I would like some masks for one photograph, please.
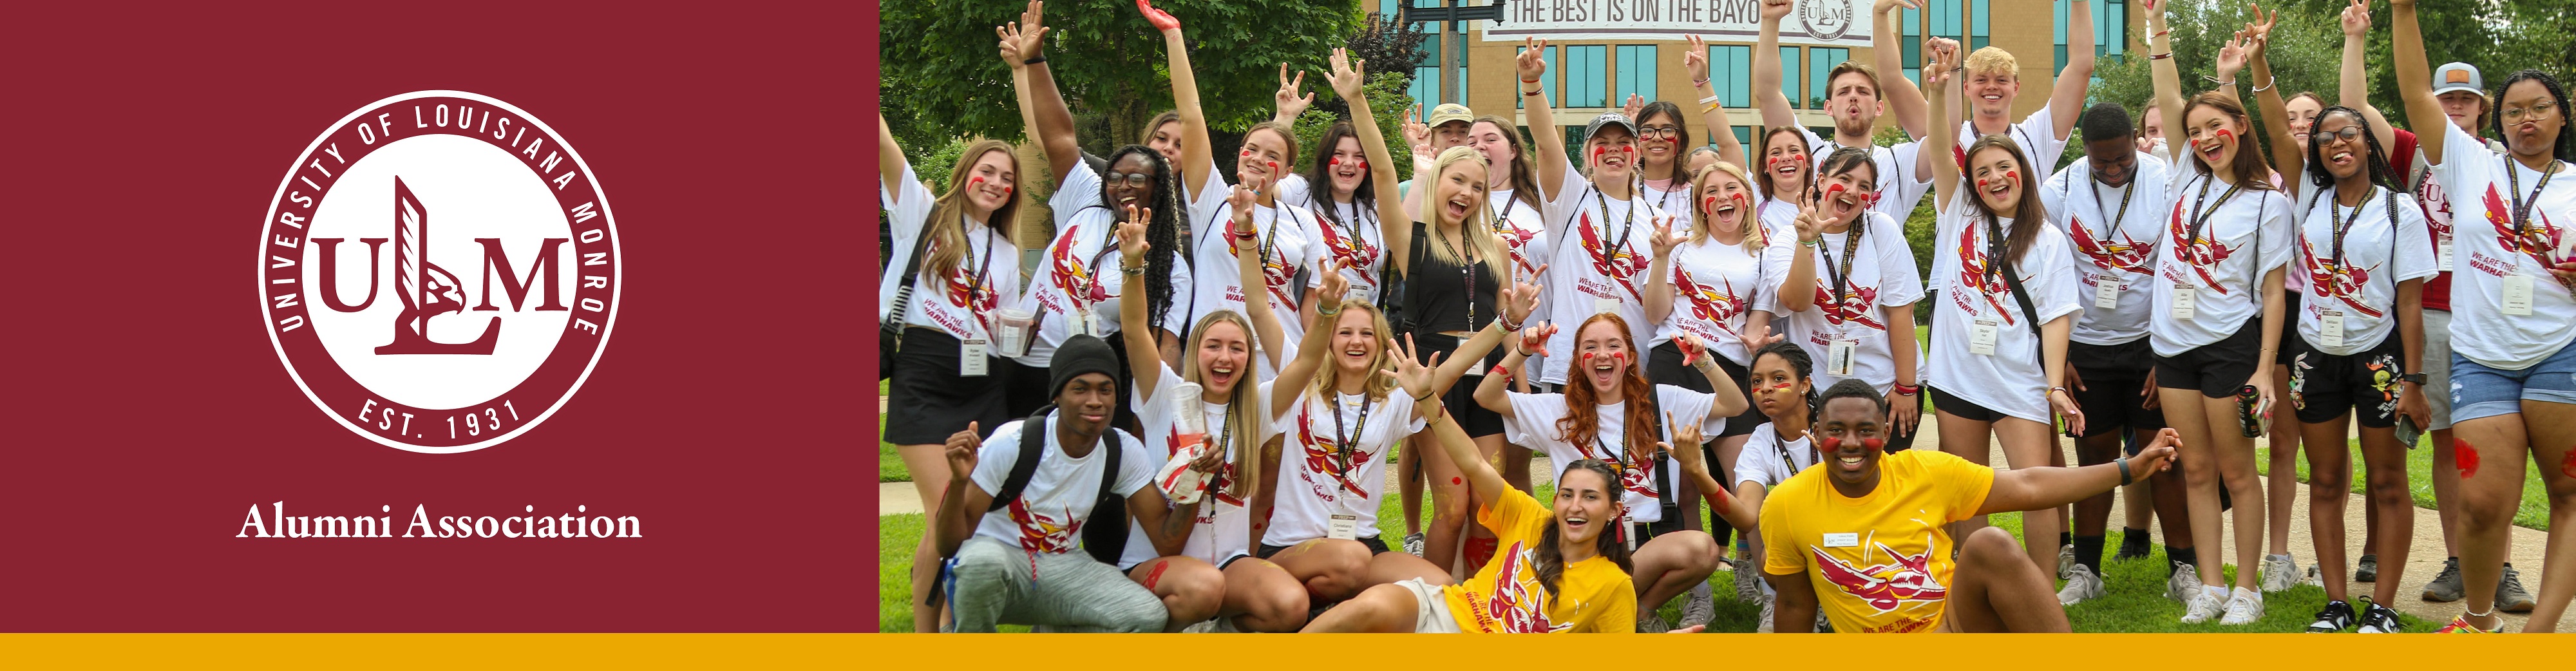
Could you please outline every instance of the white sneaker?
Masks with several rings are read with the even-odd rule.
[[[1681,613],[1680,627],[1705,626],[1714,619],[1714,609],[1711,587],[1703,581],[1691,591]]]
[[[2072,568],[2064,588],[2057,595],[2062,606],[2071,606],[2090,599],[2098,598],[2104,595],[2105,585],[2101,578],[2088,567],[2079,564]]]
[[[2203,586],[2199,580],[2195,566],[2175,561],[2176,571],[2168,578],[2165,596],[2169,599],[2186,604],[2192,603],[2194,595],[2201,593]]]
[[[1733,560],[1734,585],[1736,597],[1739,602],[1750,603],[1763,599],[1763,594],[1760,588],[1760,579],[1756,574],[1756,563],[1748,559]]]
[[[2264,617],[2264,598],[2262,593],[2242,588],[2235,588],[2220,624],[2224,625],[2237,626],[2253,624]]]
[[[1210,619],[1191,624],[1183,629],[1180,633],[1214,633],[1217,631],[1218,619]]]
[[[2062,580],[2071,579],[2072,569],[2077,565],[2074,555],[2074,547],[2070,544],[2061,546],[2057,559],[2057,577]]]
[[[2266,555],[2262,562],[2260,589],[2264,594],[2285,591],[2295,586],[2299,582],[2300,570],[2290,555]]]
[[[2204,623],[2223,614],[2227,606],[2221,598],[2208,592],[2195,583],[2186,611],[2180,621],[2185,624],[2197,624]]]
[[[1757,633],[1774,633],[1773,621],[1775,610],[1774,597],[1763,596],[1759,598],[1761,605]]]
[[[1669,632],[1672,627],[1662,619],[1660,615],[1650,615],[1635,622],[1635,633],[1646,634],[1657,634]]]

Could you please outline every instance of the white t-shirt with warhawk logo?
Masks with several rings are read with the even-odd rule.
[[[1808,309],[1779,315],[1786,337],[1807,350],[1817,365],[1812,379],[1819,390],[1847,378],[1827,373],[1826,363],[1834,340],[1855,341],[1850,379],[1861,379],[1885,394],[1898,379],[1885,309],[1910,305],[1924,298],[1923,285],[1902,227],[1881,213],[1871,211],[1865,223],[1854,223],[1851,231],[1863,231],[1839,300],[1832,295],[1850,232],[1822,234],[1818,248],[1802,247],[1793,235],[1777,237],[1766,251],[1764,286],[1776,293],[1786,282],[1793,253],[1813,253],[1816,284],[1814,303]]]
[[[996,312],[1006,298],[1016,301],[1020,293],[1017,253],[997,230],[970,220],[962,220],[969,248],[953,271],[934,278],[927,259],[939,252],[936,238],[925,250],[922,274],[915,278],[901,278],[915,243],[923,233],[937,196],[929,192],[907,162],[901,185],[902,197],[900,202],[880,184],[880,202],[888,213],[893,234],[892,248],[894,256],[881,275],[877,308],[880,320],[891,321],[890,311],[899,288],[909,283],[914,287],[903,321],[905,325],[931,327],[959,339],[984,338],[990,342]]]
[[[2078,301],[2083,310],[2069,334],[2072,342],[2104,346],[2128,343],[2147,336],[2152,299],[2153,270],[2159,243],[2167,238],[2162,225],[2170,209],[2168,164],[2148,153],[2138,152],[2128,185],[2118,188],[2104,186],[2093,178],[2090,160],[2077,160],[2044,182],[2039,195],[2051,221],[2067,233],[2074,271],[2079,274]],[[2116,307],[2105,309],[2095,304],[2099,286],[2105,282],[2117,283]]]
[[[2564,162],[2554,162],[2547,186],[2539,184],[2545,173],[2531,170],[2510,157],[2489,152],[2482,141],[2446,123],[2444,155],[2434,172],[2460,216],[2456,218],[2451,332],[2454,351],[2485,366],[2516,371],[2538,364],[2576,340],[2576,296],[2549,271],[2555,264],[2576,259],[2576,238],[2567,227],[2576,226],[2576,171]],[[2503,311],[2507,278],[2530,278],[2530,315],[2511,315]],[[2529,211],[2518,230],[2512,208],[2519,200]]]
[[[2022,419],[2047,424],[2053,412],[2046,398],[2052,382],[2046,375],[2039,340],[2030,327],[2080,311],[2074,258],[2066,252],[2067,234],[2042,221],[2029,224],[2042,227],[2019,261],[2003,268],[1982,216],[1970,213],[1976,191],[1963,185],[1954,193],[1952,206],[1941,214],[1949,222],[1939,228],[1949,232],[1933,251],[1951,257],[1954,273],[1932,279],[1941,289],[1932,322],[1931,345],[1925,364],[1925,379],[1942,391],[1973,404]],[[1972,345],[1972,334],[1981,324],[1995,328],[1991,354],[1977,354]],[[2037,315],[2025,313],[2004,275],[2007,271],[2017,278]],[[2007,240],[2018,221],[1999,218],[1996,224]]]
[[[1311,393],[1302,394],[1298,403],[1283,420],[1284,450],[1278,469],[1276,504],[1263,542],[1268,545],[1287,546],[1328,536],[1332,515],[1356,516],[1355,538],[1378,537],[1377,518],[1387,482],[1384,472],[1388,451],[1398,441],[1423,429],[1428,423],[1412,414],[1415,400],[1399,387],[1380,399],[1369,400],[1362,395],[1334,393],[1331,406]]]
[[[1570,351],[1580,324],[1606,305],[1629,325],[1631,339],[1642,347],[1656,336],[1656,325],[1646,319],[1642,294],[1652,256],[1651,244],[1655,221],[1664,214],[1644,198],[1625,200],[1607,198],[1569,163],[1563,182],[1557,188],[1558,197],[1546,207],[1547,235],[1555,242],[1546,285],[1551,318],[1562,327],[1547,345],[1549,351],[1561,354]],[[1567,357],[1559,356],[1547,360],[1542,381],[1561,385],[1567,379]]]
[[[1305,328],[1298,309],[1307,287],[1293,285],[1298,271],[1315,268],[1326,251],[1316,237],[1314,212],[1282,201],[1275,207],[1253,207],[1253,221],[1258,240],[1238,240],[1231,232],[1232,207],[1221,196],[1192,205],[1193,215],[1197,220],[1193,272],[1193,305],[1190,323],[1195,326],[1199,318],[1222,309],[1244,314],[1244,287],[1234,249],[1263,249],[1264,284],[1270,305],[1284,335],[1285,343],[1261,345],[1265,348],[1284,347],[1301,341]],[[1267,379],[1277,374],[1268,356],[1255,356],[1258,379]]]
[[[2423,212],[2410,195],[2396,194],[2396,217],[2390,218],[2389,190],[2374,186],[2358,208],[2346,208],[2336,203],[2335,187],[2309,187],[2314,204],[2300,217],[2301,243],[2299,271],[2308,275],[2308,288],[2296,318],[2300,335],[2309,347],[2336,356],[2353,355],[2381,344],[2395,330],[2398,283],[2435,276],[2435,250],[2425,243]],[[2340,344],[2328,347],[2323,337],[2325,312],[2334,311],[2344,320]],[[2334,226],[2337,218],[2347,227],[2343,237],[2341,263],[2336,262]]]
[[[1048,244],[1019,308],[1043,315],[1036,337],[1018,362],[1029,367],[1050,367],[1053,353],[1070,336],[1082,331],[1081,314],[1091,314],[1102,338],[1114,338],[1121,328],[1118,300],[1124,293],[1123,262],[1113,241],[1117,222],[1125,215],[1101,206],[1101,178],[1087,164],[1078,162],[1048,201],[1059,230],[1055,239]],[[1175,259],[1168,276],[1172,292],[1171,305],[1159,327],[1178,335],[1186,333],[1191,272],[1185,259]],[[1164,254],[1163,250],[1147,250],[1147,255]]]
[[[1046,434],[1040,462],[1018,499],[1002,509],[982,514],[974,535],[992,539],[1035,553],[1060,554],[1081,549],[1081,529],[1093,511],[1106,462],[1105,449],[1122,449],[1120,471],[1111,491],[1123,499],[1151,483],[1155,464],[1139,441],[1122,430],[1112,429],[1103,436],[1102,444],[1080,458],[1068,455],[1051,428]],[[1027,424],[1026,420],[1004,423],[982,442],[970,480],[988,494],[998,496],[1020,456],[1022,431]],[[1049,427],[1057,415],[1049,413]]]
[[[1574,461],[1590,458],[1623,464],[1623,501],[1630,522],[1649,523],[1661,521],[1662,498],[1670,485],[1684,477],[1678,463],[1668,456],[1639,460],[1631,459],[1626,444],[1625,402],[1597,405],[1595,435],[1577,438],[1577,442],[1568,442],[1555,423],[1570,413],[1564,393],[1527,394],[1508,392],[1513,415],[1506,423],[1506,437],[1512,444],[1525,445],[1548,456],[1555,470],[1549,482],[1555,482]],[[1685,421],[1699,416],[1703,436],[1715,436],[1723,431],[1727,418],[1711,415],[1715,395],[1674,386],[1653,385],[1657,395],[1654,410]],[[1667,421],[1654,441],[1669,441],[1673,427]],[[1655,477],[1659,464],[1673,482],[1658,481]],[[1680,502],[1687,510],[1697,502]]]
[[[2166,219],[2166,240],[2159,250],[2150,321],[2153,350],[2160,356],[2172,357],[2226,339],[2244,328],[2256,327],[2262,312],[2262,276],[2289,263],[2295,253],[2294,205],[2277,190],[2240,189],[2222,201],[2229,188],[2195,169],[2177,166],[2170,172],[2172,207]],[[2177,319],[2173,310],[2178,285],[2193,288],[2193,318]],[[2196,216],[2207,217],[2198,239],[2190,237],[2191,221]]]
[[[1297,204],[1320,216],[1309,229],[1326,254],[1337,263],[1350,286],[1349,300],[1364,301],[1374,305],[1383,290],[1383,270],[1386,263],[1384,233],[1375,205],[1362,206],[1356,199],[1351,203],[1334,203],[1329,195],[1316,195],[1303,175],[1291,175],[1282,179],[1279,199],[1284,202]],[[1309,287],[1322,287],[1321,274],[1310,273]],[[1364,181],[1360,188],[1373,188]]]
[[[1240,460],[1259,456],[1238,453],[1228,461],[1197,505],[1197,519],[1181,555],[1220,565],[1235,556],[1251,554],[1250,535],[1252,521],[1247,500],[1232,493]],[[1184,380],[1168,366],[1159,368],[1160,375],[1151,398],[1140,397],[1141,384],[1128,394],[1147,436],[1146,461],[1154,473],[1180,454],[1181,445],[1176,431],[1175,392]],[[1253,421],[1260,435],[1254,437],[1253,444],[1263,443],[1280,428],[1274,418],[1266,416],[1273,380],[1254,384],[1239,404],[1239,412],[1263,413]],[[1121,570],[1158,557],[1141,524],[1131,524],[1130,538],[1119,563]],[[1209,437],[1218,441],[1218,449],[1226,449],[1227,405],[1197,400]],[[1239,378],[1237,384],[1252,384],[1252,379]]]
[[[1648,347],[1658,346],[1686,333],[1701,336],[1717,353],[1740,365],[1750,365],[1749,353],[1743,341],[1749,314],[1755,310],[1776,313],[1776,292],[1768,290],[1762,282],[1764,254],[1759,249],[1747,252],[1742,244],[1728,245],[1711,238],[1700,242],[1685,242],[1676,246],[1667,262],[1673,293],[1672,309]]]

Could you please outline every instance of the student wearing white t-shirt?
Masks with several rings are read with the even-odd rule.
[[[1125,431],[1109,427],[1121,391],[1113,378],[1119,363],[1109,346],[1096,337],[1078,334],[1065,342],[1046,388],[1054,403],[1032,418],[1000,425],[987,440],[970,427],[951,436],[943,447],[949,478],[929,535],[953,579],[946,600],[955,622],[946,631],[990,633],[1002,622],[1077,631],[1151,632],[1163,628],[1169,614],[1151,590],[1123,579],[1102,557],[1116,558],[1116,549],[1090,543],[1124,534],[1118,526],[1132,517],[1140,528],[1152,530],[1147,541],[1174,548],[1195,503],[1175,509],[1151,483],[1155,471],[1143,445]],[[1020,463],[1030,457],[1028,438],[1038,439],[1035,464]],[[1196,465],[1213,469],[1213,459]]]
[[[1654,326],[1644,313],[1642,274],[1652,262],[1650,240],[1655,222],[1665,215],[1645,197],[1637,168],[1638,138],[1634,120],[1613,111],[1599,115],[1587,125],[1581,145],[1590,174],[1586,174],[1568,157],[1564,137],[1552,131],[1534,134],[1536,179],[1543,190],[1548,237],[1555,242],[1547,279],[1549,314],[1558,321],[1578,321],[1598,313],[1615,313],[1631,328],[1630,339],[1641,343],[1652,339]],[[1545,92],[1534,83],[1546,75],[1545,43],[1531,38],[1515,63],[1523,86],[1529,127],[1555,129],[1553,113]],[[1550,384],[1568,384],[1571,362],[1551,357],[1539,379]],[[1572,351],[1572,332],[1559,332],[1549,351]]]
[[[881,118],[879,168],[882,179],[880,203],[889,216],[898,256],[882,272],[876,304],[880,322],[898,325],[901,340],[887,376],[889,404],[882,439],[893,444],[914,478],[925,510],[935,514],[947,476],[941,446],[948,436],[973,424],[996,426],[1010,418],[1004,391],[1011,369],[995,348],[996,312],[1018,293],[1017,252],[1008,233],[986,222],[1015,222],[1020,201],[1015,192],[1017,162],[1006,143],[988,140],[972,143],[951,171],[949,192],[935,196],[927,190]],[[912,604],[925,602],[938,561],[927,536],[916,549]],[[917,632],[936,631],[937,609],[925,606],[914,609]],[[917,254],[920,271],[913,277],[903,275]]]
[[[1805,139],[1805,148],[1821,156],[1847,146],[1869,151],[1880,175],[1872,208],[1900,222],[1907,218],[1931,187],[1929,177],[1931,154],[1924,151],[1920,139],[1931,129],[1923,96],[1912,86],[1881,87],[1880,72],[1899,72],[1902,47],[1896,36],[1904,4],[1896,0],[1877,0],[1873,7],[1875,65],[1850,60],[1832,66],[1826,77],[1825,112],[1835,122],[1830,140],[1798,125],[1794,106],[1780,85],[1784,74],[1777,48],[1780,26],[1793,7],[1788,0],[1767,0],[1762,7],[1758,41],[1752,55],[1751,72],[1765,135],[1792,130]],[[1887,148],[1874,145],[1871,134],[1881,117],[1892,113],[1894,125],[1904,131],[1908,140]],[[1794,205],[1777,215],[1776,223],[1783,227],[1794,215]]]
[[[1695,206],[1683,232],[1659,228],[1646,297],[1649,317],[1658,319],[1657,336],[1647,360],[1649,381],[1707,392],[1705,382],[1685,364],[1680,342],[1683,335],[1695,335],[1715,347],[1719,367],[1741,387],[1748,383],[1751,350],[1778,339],[1770,329],[1775,298],[1763,283],[1767,241],[1752,211],[1752,191],[1747,177],[1736,164],[1720,161],[1699,173],[1693,189]],[[1709,461],[1731,470],[1748,435],[1766,419],[1755,410],[1737,414],[1706,446]],[[1712,519],[1708,530],[1721,547],[1732,544],[1733,529],[1723,517]],[[1685,619],[1683,626],[1706,623]],[[1691,487],[1685,486],[1685,500],[1689,500]]]
[[[1975,463],[1990,462],[1990,445],[2001,443],[2009,468],[2026,469],[2063,463],[2053,421],[2061,415],[2070,431],[2080,435],[2085,419],[2064,379],[2067,339],[2081,305],[2067,234],[2048,222],[2033,161],[2011,139],[1987,134],[1965,148],[1966,170],[1953,163],[1936,161],[1932,171],[1939,221],[1933,254],[1949,260],[1955,271],[1932,276],[1937,294],[1925,379],[1940,422],[1942,449]],[[2054,570],[2066,525],[2057,507],[2023,513],[2023,544],[2035,568]],[[1948,77],[1957,73],[1945,57],[1925,67],[1923,86],[1937,122],[1947,120]],[[1987,523],[1981,515],[1954,524],[1951,536],[1963,539]],[[1926,139],[1927,150],[1944,155],[1953,149],[1949,135],[1936,135]]]
[[[1350,282],[1353,294],[1348,299],[1377,304],[1384,289],[1388,247],[1384,227],[1379,217],[1374,183],[1377,165],[1368,160],[1352,122],[1336,122],[1321,138],[1308,172],[1286,176],[1279,189],[1283,200],[1303,207],[1316,215],[1310,232]],[[1302,306],[1301,319],[1312,325],[1316,320],[1311,306]],[[1321,276],[1312,277],[1309,286],[1320,286]],[[1314,188],[1315,183],[1328,185],[1322,189]]]
[[[2393,45],[2398,83],[2412,127],[2429,130],[2417,136],[2434,175],[2455,204],[2472,204],[2479,216],[2462,215],[2455,233],[2451,388],[2463,503],[2460,568],[2468,611],[2442,631],[2496,631],[2502,624],[2493,611],[2513,606],[2481,589],[2505,573],[2506,530],[2526,463],[2535,463],[2549,492],[2576,491],[2576,400],[2576,294],[2576,258],[2562,242],[2564,226],[2576,225],[2576,167],[2562,160],[2576,136],[2567,93],[2554,77],[2534,69],[2513,73],[2496,90],[2496,132],[2508,146],[2505,154],[2488,153],[2478,138],[2448,123],[2434,94],[2413,2],[2394,7]],[[2549,561],[2525,632],[2553,632],[2576,592],[2576,561]],[[2562,521],[2576,516],[2576,497],[2552,496],[2551,516]]]
[[[1819,453],[1808,435],[1815,395],[1811,380],[1812,364],[1804,349],[1790,342],[1776,341],[1758,348],[1753,354],[1746,393],[1765,420],[1750,431],[1733,468],[1720,469],[1703,457],[1681,452],[1674,453],[1684,472],[1708,502],[1713,518],[1721,519],[1741,530],[1751,552],[1733,562],[1737,598],[1743,602],[1762,601],[1763,608],[1758,633],[1771,631],[1772,588],[1758,577],[1755,557],[1761,557],[1760,533],[1757,527],[1762,501],[1768,490],[1819,461]],[[1719,478],[1735,483],[1730,493]]]
[[[1820,189],[1802,203],[1792,227],[1765,251],[1766,287],[1773,287],[1784,336],[1806,349],[1817,364],[1819,386],[1846,379],[1860,379],[1889,397],[1890,450],[1910,448],[1922,410],[1917,363],[1921,352],[1916,343],[1912,304],[1925,298],[1914,258],[1900,224],[1866,206],[1875,184],[1875,164],[1863,150],[1845,147],[1818,164]]]
[[[1757,140],[1753,164],[1748,166],[1756,192],[1755,215],[1768,237],[1776,241],[1791,238],[1800,203],[1807,198],[1815,177],[1815,158],[1805,130],[1792,126],[1766,128]]]
[[[2429,421],[2420,361],[2423,349],[2421,292],[2424,280],[2437,274],[2420,207],[2396,188],[2396,178],[2366,116],[2351,108],[2333,105],[2312,118],[2305,148],[2275,139],[2274,152],[2283,158],[2286,190],[2305,203],[2300,215],[2300,270],[2310,278],[2308,294],[2295,318],[2298,340],[2292,342],[2290,397],[2303,429],[2312,474],[2309,489],[2319,574],[2329,599],[2307,631],[2327,634],[2358,626],[2381,634],[2396,630],[2399,618],[2384,605],[2396,597],[2410,545],[2414,518],[2406,466],[2409,446],[2399,444],[2393,427],[2401,415],[2420,428]],[[2365,614],[2348,598],[2343,517],[2352,471],[2349,452],[2339,443],[2357,420],[2374,521],[2381,527],[2375,552],[2386,560]],[[2276,91],[2260,96],[2268,120],[2280,99]],[[2284,123],[2268,121],[2275,138],[2287,135]]]
[[[2270,183],[2273,173],[2261,150],[2250,141],[2253,128],[2236,96],[2236,77],[2260,42],[2240,35],[2220,50],[2216,70],[2223,84],[2216,90],[2183,99],[2178,71],[2169,58],[2150,59],[2160,109],[2187,160],[2175,156],[2169,192],[2176,204],[2166,223],[2167,240],[2159,252],[2149,331],[2157,358],[2156,378],[2165,418],[2181,437],[2195,547],[2214,550],[2197,557],[2202,590],[2187,599],[2184,623],[2252,624],[2263,616],[2264,596],[2256,587],[2265,535],[2264,491],[2256,476],[2254,444],[2245,431],[2248,401],[2257,435],[2276,407],[2273,373],[2284,310],[2284,274],[2297,244],[2292,203]],[[2232,592],[2222,581],[2220,486],[2231,496],[2236,575]],[[2163,11],[2149,11],[2150,32],[2165,30]],[[2154,35],[2151,53],[2169,52],[2164,35]]]
[[[1695,337],[1684,337],[1690,364],[1711,384],[1714,394],[1649,383],[1637,361],[1644,355],[1619,315],[1606,313],[1591,316],[1574,329],[1573,348],[1564,353],[1581,375],[1567,382],[1564,393],[1511,393],[1501,372],[1513,369],[1538,342],[1557,340],[1550,324],[1527,334],[1475,391],[1476,402],[1503,415],[1514,441],[1543,450],[1559,471],[1583,459],[1601,459],[1617,465],[1622,477],[1624,514],[1611,528],[1632,548],[1640,631],[1661,631],[1661,621],[1653,610],[1714,574],[1720,550],[1709,534],[1684,528],[1679,516],[1698,507],[1679,500],[1681,475],[1670,455],[1656,446],[1673,444],[1675,424],[1689,423],[1699,428],[1693,439],[1723,430],[1727,417],[1740,413],[1747,404],[1741,391],[1709,357],[1708,345]]]

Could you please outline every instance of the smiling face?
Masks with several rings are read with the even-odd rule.
[[[1487,204],[1488,178],[1486,167],[1472,159],[1453,162],[1441,170],[1436,190],[1439,224],[1443,226],[1461,225]]]
[[[2009,114],[2011,104],[2018,92],[2019,84],[2017,76],[2009,70],[2000,68],[1990,69],[1972,68],[1965,83],[1965,90],[1971,107],[1977,116],[1988,118],[2004,118]]]
[[[1179,121],[1165,123],[1153,130],[1146,145],[1162,154],[1167,161],[1177,163],[1182,159],[1180,137],[1183,126]]]
[[[2326,172],[2337,180],[2367,179],[2368,139],[2357,133],[2348,140],[2340,136],[2345,132],[2362,130],[2362,125],[2349,114],[2340,112],[2316,120],[2312,140],[2317,143],[2312,154]]]
[[[976,158],[968,174],[967,199],[979,216],[988,214],[1008,204],[1016,185],[1016,161],[1008,151],[991,150]]]
[[[1359,141],[1355,136],[1344,136],[1337,142],[1329,159],[1330,164],[1327,173],[1332,183],[1332,189],[1337,196],[1346,196],[1355,192],[1366,175],[1366,157]]]
[[[2508,86],[2504,92],[2497,116],[2505,123],[2503,135],[2512,153],[2518,156],[2546,156],[2553,153],[2559,135],[2564,132],[2569,122],[2568,110],[2564,101],[2556,99],[2542,82],[2536,79],[2523,79]]]
[[[1588,546],[1596,542],[1616,516],[1619,494],[1611,482],[1600,473],[1586,468],[1567,468],[1558,481],[1552,507],[1559,526],[1561,542],[1577,546]]]
[[[2473,135],[2477,133],[2487,103],[2483,95],[2469,91],[2450,91],[2438,95],[2437,99],[2446,117],[2456,126]]]
[[[1746,182],[1725,170],[1701,170],[1698,185],[1698,202],[1712,232],[1734,233],[1741,230],[1752,212],[1753,191]]]
[[[1970,156],[1971,180],[1976,186],[1976,193],[1987,208],[2002,217],[2010,218],[2017,215],[2016,211],[2024,184],[2025,167],[2012,157],[2012,153],[2001,147],[1990,146]]]
[[[2229,173],[2241,143],[2242,126],[2234,119],[2218,108],[2208,105],[2194,105],[2185,112],[2185,137],[2195,154],[2214,173]]]
[[[1361,379],[1387,366],[1381,356],[1385,351],[1380,333],[1376,327],[1376,314],[1369,310],[1352,305],[1336,317],[1329,347],[1334,356],[1334,364],[1340,373]]]
[[[1799,378],[1793,364],[1777,354],[1767,354],[1756,357],[1751,368],[1749,383],[1755,405],[1766,416],[1778,421],[1804,416],[1807,411],[1806,398],[1812,387],[1812,381]]]
[[[1660,166],[1670,165],[1677,156],[1679,138],[1683,128],[1678,119],[1668,114],[1656,113],[1647,115],[1639,120],[1640,134],[1645,137],[1638,142],[1642,153],[1641,164]]]
[[[1123,212],[1127,205],[1147,207],[1154,203],[1158,182],[1151,178],[1154,174],[1154,162],[1142,153],[1130,153],[1122,156],[1110,166],[1110,174],[1103,176],[1106,193],[1112,204],[1112,211]],[[1130,176],[1143,175],[1147,177],[1140,185]]]
[[[1592,321],[1577,334],[1576,351],[1577,368],[1604,403],[1620,401],[1618,395],[1630,367],[1636,364],[1638,354],[1630,346],[1627,334],[1616,324],[1607,320]]]
[[[1514,132],[1490,121],[1481,121],[1472,125],[1465,144],[1484,155],[1489,165],[1493,167],[1488,184],[1495,187],[1507,186],[1505,182],[1509,176],[1508,167],[1519,157],[1507,133]]]
[[[1858,71],[1846,71],[1833,79],[1826,111],[1835,121],[1837,132],[1846,135],[1866,135],[1883,112],[1883,103],[1879,96],[1877,88],[1868,75]]]
[[[1224,398],[1230,396],[1234,386],[1251,372],[1251,348],[1247,333],[1236,323],[1230,320],[1217,320],[1205,327],[1195,349],[1196,363],[1203,390],[1208,397]]]
[[[1239,178],[1247,184],[1274,185],[1284,174],[1284,166],[1290,162],[1289,140],[1272,128],[1258,128],[1244,135],[1242,143],[1243,153],[1237,164]]]
[[[2084,149],[2093,178],[2103,185],[2116,188],[2125,186],[2135,177],[2136,165],[2136,143],[2132,137],[2123,136],[2100,139],[2089,139],[2085,142]]]
[[[2143,112],[2139,126],[2139,149],[2152,152],[2155,144],[2164,141],[2166,137],[2164,126],[2164,119],[2156,107],[2150,106]]]
[[[1623,182],[1628,181],[1635,170],[1638,144],[1636,136],[1625,127],[1614,125],[1605,125],[1585,141],[1587,155],[1591,157],[1595,181],[1614,181]]]
[[[1466,145],[1470,141],[1471,123],[1463,121],[1450,121],[1431,128],[1431,147],[1434,152],[1443,151],[1449,148]]]
[[[1787,200],[1805,188],[1807,176],[1811,163],[1803,135],[1797,128],[1774,129],[1767,135],[1762,165],[1771,182],[1771,197]]]
[[[1812,430],[1830,476],[1837,485],[1857,488],[1874,486],[1878,476],[1878,462],[1883,454],[1885,430],[1884,412],[1871,399],[1855,397],[1838,397],[1826,401],[1820,410],[1816,425]]]
[[[2312,137],[2312,128],[2323,107],[2322,102],[2312,95],[2302,95],[2286,102],[2287,118],[2293,137],[2302,149],[2306,148]]]
[[[1115,380],[1108,375],[1100,373],[1084,373],[1069,381],[1054,399],[1060,412],[1058,420],[1066,423],[1066,427],[1080,435],[1098,435],[1106,430],[1109,420],[1119,400]]]
[[[1823,213],[1840,225],[1850,224],[1871,205],[1875,194],[1875,162],[1870,160],[1859,160],[1834,173],[1821,178],[1818,185],[1823,194]]]

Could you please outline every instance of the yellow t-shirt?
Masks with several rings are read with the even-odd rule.
[[[1467,583],[1444,587],[1450,611],[1462,631],[1473,633],[1634,633],[1635,595],[1631,578],[1608,558],[1599,556],[1564,566],[1555,598],[1549,598],[1536,573],[1536,547],[1553,518],[1552,511],[1524,492],[1514,490],[1478,511],[1478,522],[1496,533],[1498,552]]]
[[[1992,487],[1995,470],[1946,453],[1918,449],[1886,454],[1879,459],[1880,481],[1872,493],[1859,499],[1842,496],[1830,481],[1831,462],[1801,472],[1767,493],[1759,521],[1765,547],[1764,572],[1775,575],[1808,574],[1820,606],[1837,632],[1928,632],[1939,625],[1954,567],[1953,546],[1942,525],[1973,517]]]

